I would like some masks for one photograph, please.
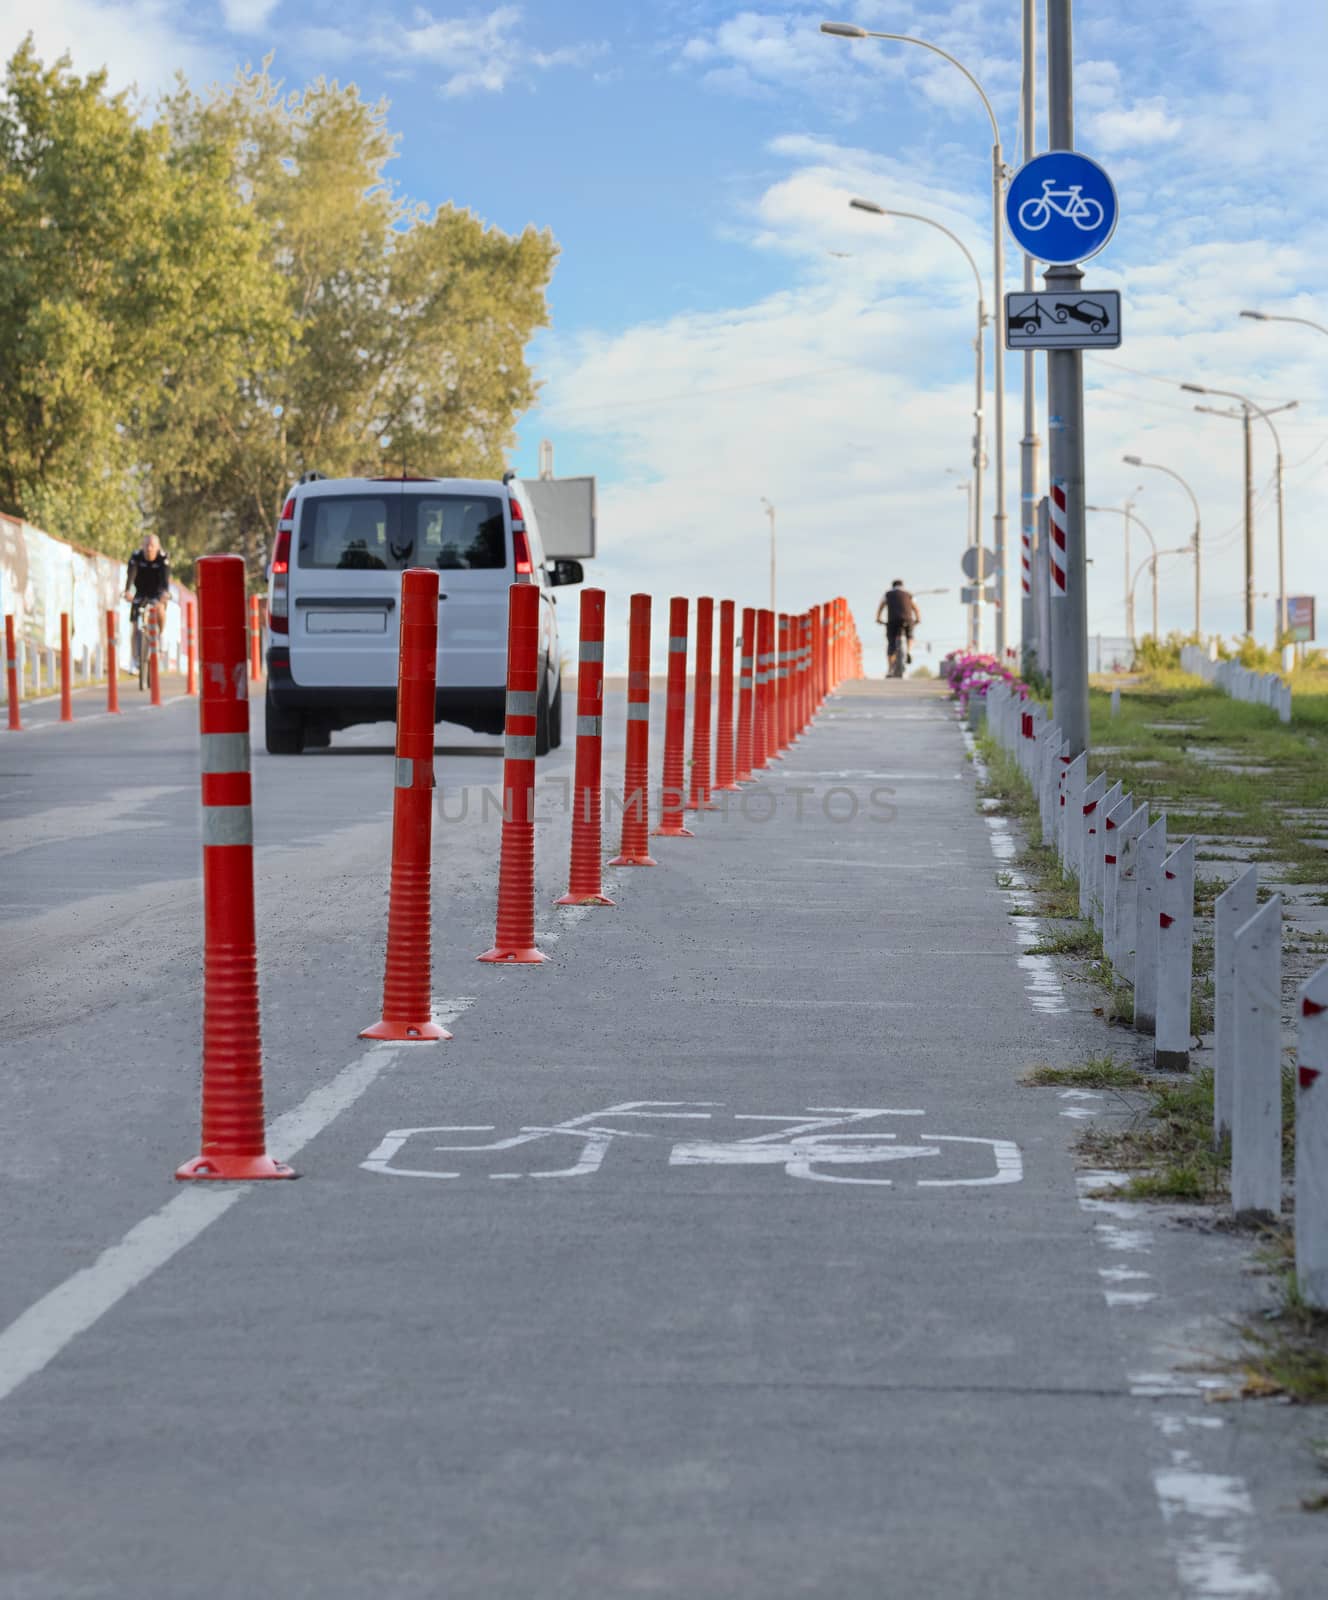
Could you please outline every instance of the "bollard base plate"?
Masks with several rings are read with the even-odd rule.
[[[653,867],[658,865],[657,861],[646,854],[623,854],[614,858],[607,863],[610,867],[629,866],[642,866]]]
[[[434,1042],[451,1040],[454,1035],[431,1020],[418,1023],[406,1023],[384,1019],[361,1031],[357,1037],[400,1042]]]
[[[180,1167],[175,1173],[176,1180],[191,1180],[249,1181],[263,1179],[295,1179],[300,1175],[291,1167],[268,1156],[200,1155]]]
[[[476,957],[478,961],[489,963],[518,964],[537,964],[547,962],[551,959],[535,947],[515,948],[495,947]]]
[[[574,893],[570,891],[554,901],[555,905],[573,906],[578,905],[590,905],[612,907],[617,903],[601,892],[591,893]]]

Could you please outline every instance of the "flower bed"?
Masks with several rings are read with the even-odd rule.
[[[949,683],[961,714],[967,711],[970,699],[975,696],[985,699],[990,684],[994,682],[1007,683],[1018,690],[1023,699],[1029,692],[1016,673],[993,655],[966,651],[953,651],[940,664],[940,675]]]

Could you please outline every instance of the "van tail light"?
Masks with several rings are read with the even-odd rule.
[[[512,522],[514,566],[517,581],[534,582],[533,567],[523,511],[518,501],[513,496],[510,500]]]
[[[278,527],[270,572],[269,627],[273,634],[289,634],[289,615],[288,596],[291,532],[288,527]],[[293,511],[293,501],[287,503],[283,516],[283,522],[288,521]]]

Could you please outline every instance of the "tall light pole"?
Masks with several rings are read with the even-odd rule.
[[[972,478],[966,478],[954,487],[966,494],[965,548],[973,548],[978,542],[978,530],[974,515],[974,483]],[[968,643],[971,650],[979,651],[981,642],[981,606],[980,600],[969,603]],[[981,583],[977,584],[976,592],[981,595]],[[951,473],[956,470],[947,468],[946,472]]]
[[[764,497],[760,498],[768,516],[770,525],[770,609],[777,614],[776,595],[776,517],[775,506]]]
[[[1103,512],[1122,515],[1125,520],[1125,573],[1126,625],[1131,644],[1137,644],[1133,583],[1130,575],[1129,544],[1129,531],[1132,520],[1148,538],[1153,554],[1157,554],[1156,541],[1149,528],[1138,516],[1132,499],[1127,499],[1123,507],[1104,506],[1092,504],[1084,505],[1085,512]],[[1158,633],[1158,598],[1156,582],[1156,569],[1154,569],[1152,620],[1154,638]]]
[[[1250,420],[1252,415],[1260,416],[1273,434],[1276,454],[1276,507],[1277,529],[1278,595],[1277,647],[1280,651],[1287,628],[1284,520],[1284,464],[1279,432],[1271,419],[1272,414],[1295,408],[1299,402],[1292,401],[1276,407],[1262,408],[1242,394],[1194,384],[1182,384],[1181,388],[1187,392],[1235,400],[1240,405],[1244,431],[1245,483],[1245,558],[1246,562],[1245,629],[1251,639],[1254,635],[1253,510],[1252,455]],[[1207,411],[1211,409],[1196,406],[1196,410]]]
[[[1158,589],[1157,564],[1160,556],[1175,554],[1189,554],[1192,548],[1188,545],[1159,551],[1154,547],[1149,556],[1141,562],[1134,576],[1130,591],[1130,607],[1132,612],[1134,605],[1134,590],[1145,567],[1151,567],[1152,575],[1154,622],[1152,638],[1160,643],[1157,623]]]
[[[1037,614],[1033,584],[1033,562],[1036,522],[1038,437],[1036,430],[1035,379],[1036,359],[1033,351],[1023,352],[1023,431],[1020,448],[1021,592],[1021,652],[1027,667],[1031,645],[1037,633]],[[1032,158],[1036,148],[1036,0],[1022,0],[1021,148],[1024,162]],[[1022,283],[1026,295],[1034,293],[1034,260],[1024,253]],[[1039,666],[1045,671],[1046,643],[1039,640]]]
[[[1270,314],[1255,310],[1243,310],[1238,314],[1242,317],[1260,321],[1282,322],[1298,324],[1308,326],[1328,336],[1328,327],[1311,319],[1284,314]]]
[[[1194,552],[1195,580],[1194,600],[1195,610],[1194,630],[1197,642],[1202,642],[1200,562],[1201,519],[1198,501],[1189,483],[1178,473],[1165,465],[1143,461],[1140,457],[1126,454],[1122,459],[1127,464],[1138,467],[1161,471],[1176,480],[1185,490],[1192,504],[1194,515],[1193,548]]]
[[[904,218],[924,223],[945,235],[961,250],[973,274],[976,290],[976,330],[975,341],[976,383],[974,408],[972,509],[971,514],[972,544],[981,547],[982,488],[983,480],[984,329],[987,321],[980,274],[974,257],[958,235],[941,223],[925,215],[888,208],[866,199],[855,197],[849,201],[850,207],[875,216]],[[975,648],[981,636],[981,598],[986,576],[979,570],[977,582],[979,598],[975,605],[971,628]],[[981,566],[981,554],[976,558]]]
[[[958,69],[976,90],[989,117],[993,134],[992,167],[994,330],[994,407],[995,503],[993,515],[997,587],[996,651],[1002,656],[1005,648],[1007,611],[1004,428],[1004,318],[1003,311],[1004,243],[1002,208],[1004,173],[999,127],[990,100],[975,75],[956,58],[929,41],[907,35],[869,30],[855,24],[822,22],[821,33],[854,40],[870,38],[916,45],[938,55]]]

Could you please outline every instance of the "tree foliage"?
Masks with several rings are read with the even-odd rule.
[[[9,63],[0,122],[0,351],[11,380],[0,397],[0,504],[62,535],[122,552],[145,521],[156,526],[178,560],[212,549],[237,549],[258,563],[285,487],[303,471],[498,476],[519,415],[536,397],[523,349],[547,317],[545,291],[557,252],[550,234],[530,228],[513,238],[450,204],[433,210],[400,194],[385,174],[397,148],[384,105],[364,102],[354,86],[323,80],[287,93],[265,65],[201,96],[181,82],[146,125],[123,96],[108,95],[101,73],[79,80],[64,61],[45,69],[25,44]]]

